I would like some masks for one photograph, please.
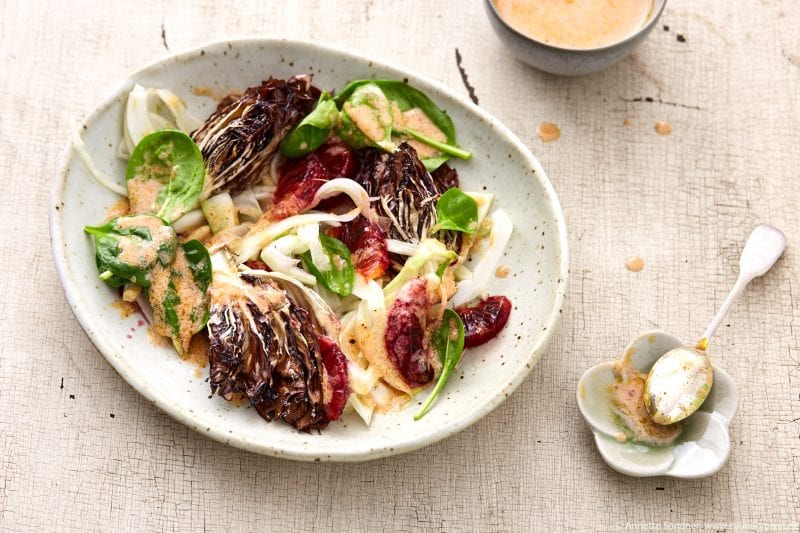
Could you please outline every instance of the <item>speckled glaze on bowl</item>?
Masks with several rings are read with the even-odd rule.
[[[573,76],[590,74],[604,69],[622,60],[634,50],[647,36],[657,23],[666,4],[666,0],[654,0],[648,20],[640,29],[627,38],[607,46],[593,49],[576,49],[564,48],[538,41],[516,30],[498,14],[492,0],[485,0],[485,7],[493,30],[517,59],[540,70],[557,75]]]
[[[145,329],[138,326],[138,316],[123,318],[112,305],[118,295],[97,279],[92,246],[81,227],[105,219],[107,208],[119,198],[95,182],[68,146],[51,193],[50,228],[55,263],[71,308],[90,338],[119,374],[139,392],[172,417],[204,435],[236,447],[273,456],[312,461],[358,461],[410,451],[453,435],[489,413],[516,389],[542,355],[558,321],[566,288],[568,261],[566,230],[561,209],[552,187],[539,163],[513,133],[481,109],[452,95],[444,86],[408,72],[350,53],[306,42],[254,38],[219,42],[160,60],[138,71],[118,85],[86,119],[80,131],[95,165],[108,176],[122,180],[126,163],[115,156],[121,136],[121,121],[125,97],[134,84],[168,88],[185,99],[193,115],[206,118],[216,105],[210,98],[193,95],[191,87],[202,86],[219,92],[256,85],[269,76],[286,77],[301,72],[314,72],[317,86],[339,90],[348,80],[373,77],[405,79],[423,91],[454,118],[460,144],[474,151],[473,160],[455,163],[466,189],[493,191],[497,195],[496,206],[504,207],[516,226],[503,262],[511,267],[508,278],[492,280],[491,292],[508,295],[514,304],[508,327],[497,339],[469,352],[435,406],[420,422],[413,421],[417,403],[400,412],[376,416],[368,428],[351,412],[319,434],[303,434],[282,423],[266,423],[252,408],[236,407],[218,397],[209,399],[208,370],[196,374],[194,366],[180,360],[171,348],[154,346],[148,341]],[[424,400],[427,390],[415,400]]]

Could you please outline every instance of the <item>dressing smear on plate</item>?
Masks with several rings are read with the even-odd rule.
[[[679,423],[667,425],[658,424],[651,418],[646,408],[643,397],[647,375],[636,368],[631,359],[633,355],[633,351],[628,351],[623,358],[615,363],[613,370],[617,382],[610,387],[612,402],[616,414],[627,431],[616,437],[618,441],[625,442],[629,437],[640,443],[655,446],[663,446],[673,443],[682,432],[683,426]]]
[[[633,34],[647,22],[653,6],[653,0],[494,0],[495,7],[499,15],[516,30],[538,41],[562,48],[577,49],[589,49],[607,46],[625,39]]]

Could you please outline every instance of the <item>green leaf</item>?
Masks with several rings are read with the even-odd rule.
[[[432,171],[448,160],[450,155],[463,158],[469,158],[471,154],[457,147],[455,127],[450,117],[423,93],[405,82],[398,80],[357,80],[348,84],[334,99],[338,106],[342,105],[359,86],[369,83],[379,87],[388,100],[397,104],[398,108],[404,112],[418,107],[446,137],[446,143],[440,143],[413,130],[393,125],[394,133],[412,137],[442,152],[442,155],[421,159],[427,170]]]
[[[181,326],[179,316],[177,312],[177,308],[180,304],[181,300],[177,290],[173,279],[170,279],[165,295],[162,302],[164,310],[166,321],[169,326],[174,339],[179,339],[180,337]]]
[[[471,234],[477,230],[478,214],[477,202],[458,188],[450,188],[438,200],[436,206],[437,218],[437,222],[431,229],[431,233],[441,230],[453,230]]]
[[[339,114],[336,131],[336,135],[344,141],[349,146],[354,149],[362,149],[360,148],[375,146],[375,143],[365,136],[354,122],[350,119],[349,115],[342,111]]]
[[[124,286],[128,281],[108,270],[102,270],[102,267],[96,255],[96,263],[98,267],[99,279],[104,282],[110,286],[115,288]]]
[[[330,94],[322,93],[313,111],[302,120],[298,125],[282,142],[280,148],[283,155],[289,158],[295,158],[300,157],[313,151],[326,141],[331,131],[337,124],[339,112]]]
[[[432,147],[441,152],[466,160],[471,158],[471,153],[457,147],[449,145],[431,138],[413,129],[401,126],[395,124],[393,128],[394,132],[409,136]]]
[[[191,240],[181,244],[190,268],[196,283],[201,290],[205,292],[211,284],[212,278],[212,273],[211,262],[209,253],[203,244],[197,240]]]
[[[393,152],[396,147],[392,140],[392,112],[391,105],[381,89],[374,83],[366,82],[355,88],[346,100],[342,101],[337,134],[344,141],[355,148],[360,148],[366,146],[377,146],[389,152]]]
[[[347,296],[351,294],[355,278],[355,271],[350,252],[344,243],[333,237],[320,233],[319,237],[324,251],[330,260],[331,268],[323,272],[313,263],[311,255],[308,251],[300,255],[302,261],[307,270],[314,275],[319,283],[329,290],[341,296]]]
[[[168,276],[161,300],[152,289],[148,295],[157,323],[164,323],[168,326],[169,334],[178,353],[182,355],[188,350],[190,338],[207,324],[209,313],[209,300],[208,289],[212,280],[211,261],[207,250],[198,240],[181,243],[174,262],[170,265],[163,267],[159,276]]]
[[[96,253],[95,258],[100,279],[115,288],[129,282],[145,287],[150,286],[150,275],[153,268],[157,263],[164,265],[170,264],[174,258],[177,240],[174,230],[161,219],[152,215],[133,215],[114,219],[100,226],[85,226],[84,231],[94,237]],[[160,229],[157,236],[153,236],[153,229]]]
[[[457,313],[451,309],[445,309],[442,322],[438,329],[434,331],[431,337],[432,344],[436,350],[443,367],[436,384],[433,390],[420,410],[414,418],[415,421],[421,419],[429,410],[460,360],[464,350],[464,340],[465,334],[463,322]]]
[[[129,161],[126,172],[126,181],[133,208],[140,212],[155,213],[169,222],[173,222],[198,205],[205,181],[205,164],[199,148],[187,134],[177,130],[159,130],[144,137],[136,146]],[[150,182],[154,180],[159,183],[154,187]]]

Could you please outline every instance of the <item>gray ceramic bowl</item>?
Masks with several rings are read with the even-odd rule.
[[[535,40],[517,31],[502,19],[497,12],[492,0],[485,0],[486,9],[493,29],[516,58],[536,68],[553,74],[569,76],[583,75],[599,71],[620,61],[633,51],[646,37],[657,23],[666,4],[666,0],[655,0],[648,21],[635,33],[626,39],[605,47],[590,49],[571,49],[558,47]]]

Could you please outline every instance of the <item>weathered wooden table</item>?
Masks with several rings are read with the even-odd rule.
[[[568,80],[539,73],[513,60],[490,30],[481,1],[444,1],[52,2],[0,2],[0,201],[3,233],[0,250],[0,530],[196,530],[519,531],[553,529],[762,529],[773,526],[796,531],[800,522],[800,265],[796,248],[800,218],[800,7],[794,2],[671,0],[658,28],[633,56],[601,74]],[[216,443],[173,421],[141,398],[100,356],[71,314],[56,277],[49,248],[46,209],[58,156],[78,120],[125,73],[164,54],[225,37],[245,35],[284,36],[340,45],[436,78],[466,97],[465,75],[481,106],[501,119],[531,147],[549,173],[567,213],[573,269],[562,323],[548,352],[520,389],[496,411],[463,433],[416,453],[360,464],[302,464],[253,455]],[[616,474],[601,461],[573,399],[577,379],[586,367],[614,357],[635,333],[656,326],[690,337],[701,333],[736,276],[738,252],[751,228],[764,221],[784,229],[791,246],[773,271],[753,284],[721,330],[713,348],[716,361],[738,380],[742,402],[731,429],[731,461],[715,476],[703,480],[635,479]],[[563,132],[559,141],[543,145],[534,132],[541,121],[557,122]],[[645,269],[633,274],[623,264],[631,254],[643,257]],[[657,135],[655,121],[670,122],[672,135]]]

